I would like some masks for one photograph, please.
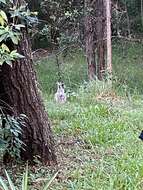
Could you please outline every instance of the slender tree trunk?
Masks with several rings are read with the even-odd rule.
[[[143,26],[143,0],[141,0],[141,18],[142,28]]]
[[[90,80],[94,78],[95,75],[100,80],[104,80],[105,76],[107,70],[111,75],[112,71],[112,61],[111,40],[111,0],[105,0],[107,1],[101,0],[85,0],[85,6],[86,10],[85,17],[85,38],[86,44],[85,42],[87,60],[88,66],[88,75]]]
[[[34,156],[38,155],[43,163],[50,164],[54,162],[56,163],[56,158],[54,149],[54,145],[53,136],[51,130],[50,125],[47,114],[44,108],[43,101],[42,101],[40,92],[38,88],[38,85],[31,58],[31,49],[29,45],[29,41],[28,41],[26,32],[24,30],[22,37],[19,47],[19,52],[25,56],[25,58],[13,63],[13,66],[11,67],[5,63],[1,68],[0,75],[0,94],[1,100],[5,102],[9,105],[7,109],[4,109],[5,113],[12,115],[19,116],[19,114],[24,114],[29,118],[26,121],[26,125],[23,129],[23,134],[22,139],[26,145],[25,149],[22,153],[22,158],[25,160],[33,160]],[[12,108],[9,110],[9,106]]]
[[[97,43],[96,41],[97,53],[98,60],[97,65],[98,69],[97,74],[98,72],[98,78],[99,80],[103,80],[105,76],[106,66],[106,9],[104,0],[96,0],[96,5],[95,3],[96,11],[95,9],[96,21],[96,30],[95,28]]]
[[[107,33],[107,70],[110,75],[112,74],[112,52],[111,37],[111,0],[107,0],[106,3],[106,17]]]
[[[85,0],[85,42],[86,56],[88,67],[88,76],[89,80],[91,80],[95,79],[96,72],[96,68],[95,51],[95,24],[94,20],[95,21],[90,10],[92,8],[90,4],[90,0]]]
[[[130,25],[130,20],[128,12],[127,5],[125,4],[126,15],[127,21],[127,37],[131,38],[131,34]]]
[[[119,38],[120,34],[120,18],[118,8],[118,1],[114,3],[116,4],[114,5],[115,7],[116,21],[116,29],[117,35]]]

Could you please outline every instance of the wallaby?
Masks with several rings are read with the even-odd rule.
[[[58,82],[57,85],[57,92],[55,94],[55,101],[58,103],[65,103],[67,99],[66,94],[64,88],[64,84],[60,82]]]

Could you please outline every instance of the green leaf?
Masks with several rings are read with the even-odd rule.
[[[24,58],[26,57],[18,53],[17,53],[15,54],[16,58]]]
[[[2,3],[6,4],[6,1],[4,0],[0,0],[0,3]]]
[[[0,139],[0,149],[4,149],[6,144],[6,143],[7,142],[2,139]]]
[[[18,53],[17,54],[17,50],[13,50],[10,54],[11,57],[18,58],[24,58],[24,56]]]
[[[5,60],[0,60],[0,65],[3,65],[4,61]]]
[[[2,35],[1,34],[0,41],[1,43],[2,41],[7,39],[8,34],[7,33]]]
[[[2,34],[6,33],[6,32],[3,27],[3,29],[0,28],[0,35],[4,35]]]
[[[24,176],[23,174],[22,186],[22,190],[28,190],[28,163],[26,166],[26,170]]]
[[[0,14],[5,21],[9,21],[8,20],[6,13],[2,10],[1,9]]]
[[[12,67],[12,61],[8,60],[5,61],[5,62]]]
[[[1,46],[1,48],[5,51],[10,52],[9,48],[7,47],[8,46],[3,43]]]
[[[8,182],[10,186],[11,190],[16,190],[16,188],[15,188],[13,183],[11,179],[6,170],[5,171],[8,181]]]
[[[1,190],[9,190],[9,189],[4,181],[3,181],[1,177],[0,178],[0,184],[1,184],[3,189]]]
[[[41,189],[44,190],[48,190],[49,187],[58,174],[60,172],[55,173],[55,174],[51,179],[45,186],[45,187]]]
[[[0,16],[0,23],[3,27],[5,22],[2,16]]]
[[[13,43],[17,45],[18,45],[18,38],[12,34],[11,33],[10,37]]]

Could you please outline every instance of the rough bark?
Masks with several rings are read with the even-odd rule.
[[[95,9],[96,25],[96,36],[97,42],[96,40],[97,54],[97,59],[98,57],[97,65],[98,69],[97,73],[98,77],[99,80],[103,80],[105,76],[106,64],[105,60],[106,58],[106,27],[106,9],[104,0],[97,0],[95,4],[96,10]]]
[[[2,101],[8,104],[7,109],[4,109],[5,113],[12,115],[18,116],[20,114],[24,114],[29,118],[26,122],[26,126],[23,128],[24,132],[22,138],[26,145],[25,149],[22,153],[22,158],[25,160],[33,160],[36,155],[40,156],[42,162],[49,164],[56,162],[56,158],[54,150],[54,145],[53,136],[51,130],[50,125],[47,114],[44,108],[43,101],[42,101],[40,92],[38,89],[38,85],[31,58],[31,49],[29,45],[29,41],[28,41],[26,32],[24,30],[22,37],[19,47],[19,52],[25,56],[25,58],[13,63],[13,66],[11,67],[5,63],[1,68],[0,75],[0,97]],[[11,107],[9,110],[9,106]]]
[[[85,44],[86,56],[88,67],[88,74],[89,80],[91,80],[95,79],[96,72],[96,68],[95,51],[95,25],[94,21],[95,21],[93,18],[92,14],[90,12],[90,8],[91,8],[90,4],[90,0],[85,0]]]
[[[99,80],[103,80],[105,75],[106,65],[106,9],[105,2],[102,0],[90,1],[92,0],[86,0],[85,3],[85,44],[86,54],[88,66],[88,75],[90,80],[95,78],[95,75]]]
[[[111,0],[107,0],[106,3],[106,17],[107,33],[107,70],[110,75],[112,74],[112,52],[111,37]]]

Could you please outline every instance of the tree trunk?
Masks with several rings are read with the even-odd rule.
[[[95,12],[96,22],[96,33],[95,33],[97,41],[96,40],[97,54],[97,65],[98,69],[97,70],[98,78],[99,80],[103,80],[105,76],[106,64],[106,33],[106,9],[104,0],[96,0],[95,6],[96,8]]]
[[[141,22],[143,28],[143,0],[141,0]]]
[[[47,114],[44,108],[43,101],[42,101],[40,92],[38,88],[38,85],[31,58],[31,49],[29,45],[29,41],[28,41],[26,32],[24,30],[22,37],[19,47],[19,53],[24,54],[25,58],[13,63],[13,65],[11,68],[9,65],[5,64],[2,65],[0,73],[0,96],[2,101],[9,105],[6,109],[4,109],[5,113],[12,115],[19,116],[19,114],[25,114],[28,118],[26,125],[23,130],[24,131],[22,139],[26,145],[25,149],[22,153],[22,158],[25,160],[33,160],[34,156],[38,155],[43,163],[50,164],[53,162],[56,162],[56,158],[54,150],[54,145],[53,136],[51,130],[50,125]],[[11,109],[8,109],[10,105]]]
[[[86,56],[88,67],[88,74],[89,80],[91,80],[95,79],[96,73],[96,68],[95,51],[95,29],[94,31],[95,25],[94,20],[91,12],[90,11],[91,6],[90,4],[90,0],[85,0],[85,44]]]
[[[106,35],[106,4],[104,0],[85,0],[85,44],[86,54],[88,66],[88,75],[90,80],[95,78],[95,75],[99,80],[103,80],[105,76],[105,72],[107,68],[106,61]]]
[[[107,0],[106,3],[106,17],[107,33],[107,70],[110,76],[112,73],[112,52],[111,37],[111,0]]]

